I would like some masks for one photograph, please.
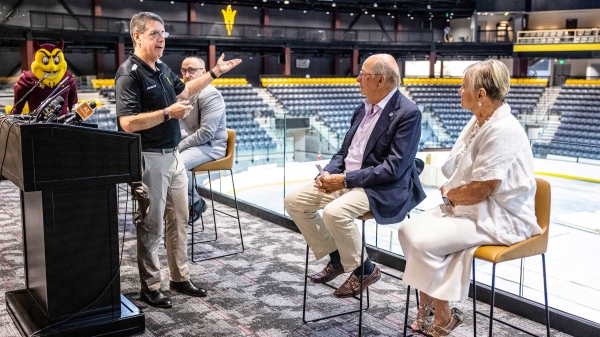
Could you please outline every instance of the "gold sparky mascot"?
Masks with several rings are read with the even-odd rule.
[[[234,18],[236,14],[237,10],[232,10],[231,5],[228,5],[226,9],[227,10],[222,10],[223,16],[224,16],[224,20],[228,34],[228,36],[231,36],[232,29],[234,24]]]
[[[58,44],[39,44],[36,39],[33,41],[35,54],[34,59],[31,65],[31,70],[23,72],[14,87],[14,102],[17,103],[37,84],[40,79],[45,78],[31,92],[24,100],[16,105],[12,114],[20,114],[26,102],[28,102],[29,110],[33,111],[53,92],[56,87],[65,77],[70,78],[62,84],[61,88],[66,86],[70,87],[62,95],[64,102],[61,115],[67,113],[69,107],[77,103],[77,93],[76,82],[71,73],[67,69],[67,63],[63,52],[64,44],[62,38]]]

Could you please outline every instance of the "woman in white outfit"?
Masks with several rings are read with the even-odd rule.
[[[525,132],[514,116],[510,114],[511,109],[504,101],[510,86],[510,76],[507,67],[499,61],[487,60],[472,65],[465,70],[462,86],[459,90],[462,108],[471,111],[474,115],[462,131],[442,169],[443,173],[448,180],[440,189],[444,204],[414,217],[402,224],[398,236],[407,262],[403,279],[405,283],[420,290],[421,302],[417,316],[410,327],[431,336],[446,336],[462,322],[462,313],[456,308],[450,309],[449,301],[461,301],[468,297],[472,259],[477,247],[483,245],[512,245],[541,233],[534,212],[535,182],[532,152]],[[429,325],[426,319],[434,307],[435,312],[433,323]]]

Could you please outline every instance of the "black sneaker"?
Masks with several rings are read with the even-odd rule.
[[[207,205],[205,201],[201,198],[195,202],[193,206],[193,213],[191,209],[190,212],[189,218],[192,219],[192,223],[198,220],[203,212],[207,210]]]

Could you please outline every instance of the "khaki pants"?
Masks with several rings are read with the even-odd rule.
[[[138,265],[142,289],[153,291],[159,289],[161,285],[160,263],[158,256],[159,245],[163,230],[163,218],[165,222],[165,238],[167,254],[167,260],[170,273],[170,280],[177,282],[189,280],[189,275],[187,251],[187,240],[188,206],[187,189],[188,181],[184,165],[177,152],[162,154],[163,153],[142,152],[143,168],[143,182],[148,186],[150,203],[148,214],[137,226],[137,249]]]
[[[337,192],[341,195],[337,200],[332,196],[318,191],[312,183],[288,194],[284,201],[285,208],[296,224],[305,238],[316,259],[318,260],[338,249],[341,257],[341,262],[346,272],[352,271],[362,264],[360,260],[362,237],[353,219],[364,214],[370,210],[367,196],[362,188],[344,189]],[[322,218],[317,211],[323,209]],[[366,250],[364,256],[365,260],[367,256]]]

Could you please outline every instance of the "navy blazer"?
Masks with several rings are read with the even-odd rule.
[[[401,222],[409,211],[425,199],[426,195],[422,188],[414,161],[418,148],[421,132],[421,113],[416,105],[409,100],[397,90],[382,112],[372,132],[365,148],[361,169],[346,173],[347,188],[361,187],[365,190],[375,219],[380,224],[389,224]],[[365,108],[364,103],[354,111],[351,121],[351,126],[345,136],[342,146],[324,169],[332,174],[341,174],[345,169],[345,159],[352,141],[353,137],[365,114]]]

